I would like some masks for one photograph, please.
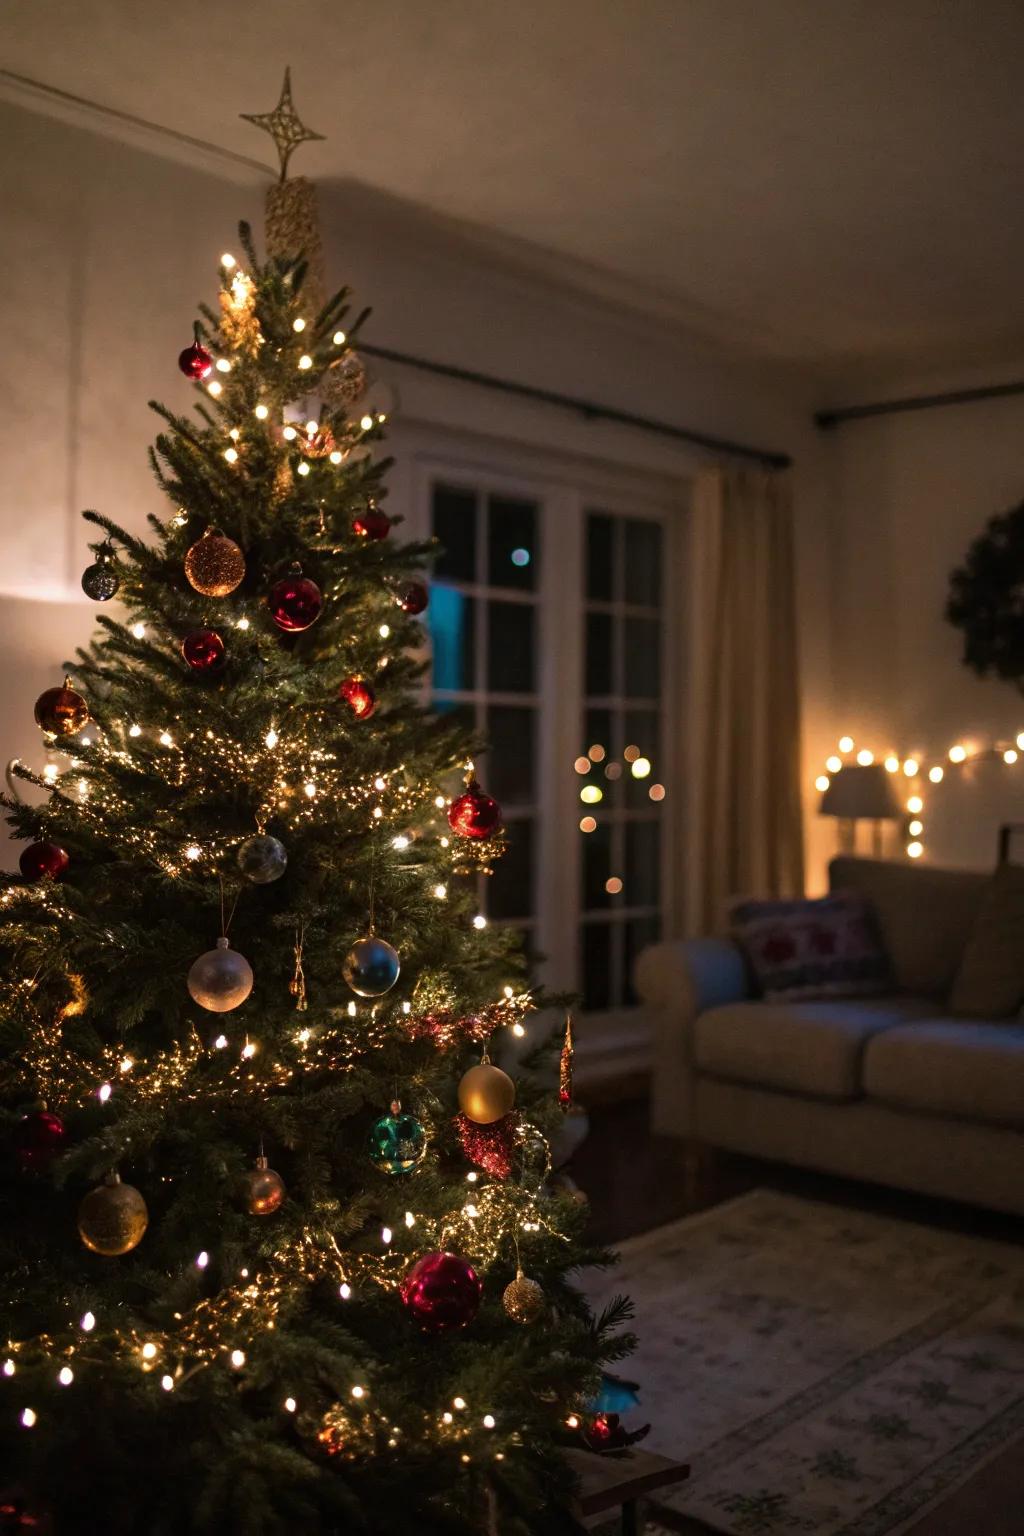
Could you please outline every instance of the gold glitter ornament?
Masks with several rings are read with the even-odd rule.
[[[246,573],[245,558],[239,544],[211,527],[186,553],[184,564],[186,577],[195,590],[209,597],[226,597],[239,586]]]
[[[523,1325],[529,1325],[536,1321],[544,1311],[546,1300],[542,1287],[535,1281],[526,1276],[522,1269],[518,1269],[515,1279],[507,1286],[503,1294],[502,1301],[505,1312],[514,1321]]]
[[[122,1183],[116,1171],[107,1175],[104,1183],[91,1191],[81,1201],[78,1211],[78,1230],[82,1241],[91,1251],[104,1256],[120,1256],[134,1249],[142,1239],[148,1224],[148,1210],[143,1196],[132,1186]]]
[[[227,348],[255,352],[262,338],[256,313],[255,294],[255,284],[247,273],[236,271],[219,295],[220,313],[219,334],[222,342]]]

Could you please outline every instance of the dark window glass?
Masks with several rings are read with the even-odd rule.
[[[623,897],[625,904],[632,907],[657,905],[660,898],[660,844],[662,829],[659,821],[625,822],[625,863]]]
[[[625,689],[627,694],[635,697],[657,699],[660,694],[660,633],[657,621],[641,618],[627,617],[625,621]]]
[[[508,849],[494,865],[494,874],[486,880],[486,904],[489,915],[494,919],[521,919],[529,917],[533,910],[533,862],[534,822],[529,819],[510,821],[506,827]]]
[[[539,545],[535,503],[492,496],[489,501],[488,578],[489,585],[535,591],[539,581]]]
[[[591,769],[591,779],[595,782],[603,767],[615,750],[614,730],[611,711],[606,709],[590,708],[585,713],[585,740],[582,744],[582,753],[586,756],[591,746],[604,747],[605,756]]]
[[[586,596],[594,600],[607,601],[613,598],[614,548],[614,523],[612,518],[601,514],[590,514],[587,519],[586,582]]]
[[[449,586],[436,582],[432,585],[429,617],[432,648],[432,680],[435,691],[471,691],[475,684],[475,603],[473,599]]]
[[[634,519],[622,519],[622,527],[625,550],[625,600],[630,603],[655,607],[660,606],[661,584],[661,554],[662,532],[658,523]]]
[[[608,1008],[612,1003],[612,947],[618,938],[618,924],[589,923],[582,926],[582,982],[584,997],[584,1008],[589,1011]]]
[[[491,706],[487,713],[485,733],[488,745],[486,760],[486,780],[488,789],[502,805],[510,807],[536,803],[537,797],[535,774],[535,737],[536,709],[510,706]]]
[[[490,601],[488,605],[488,689],[495,692],[533,692],[535,688],[535,636],[536,610],[534,604]]]
[[[613,621],[609,615],[601,613],[588,613],[586,617],[586,692],[588,696],[607,696],[613,694],[612,645]]]
[[[625,1002],[629,1005],[635,1005],[639,999],[633,987],[633,972],[636,960],[643,949],[659,941],[661,929],[660,916],[632,920],[623,925],[625,946],[624,959],[624,982]]]
[[[438,485],[433,489],[433,532],[443,547],[434,567],[436,576],[462,582],[471,582],[476,580],[476,498],[473,492],[462,489]]]
[[[599,822],[595,832],[583,835],[583,907],[585,911],[602,910],[609,905],[609,897],[605,889],[605,885],[611,873],[611,826]]]

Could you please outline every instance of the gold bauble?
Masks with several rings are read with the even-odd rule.
[[[512,1079],[501,1069],[488,1062],[471,1068],[463,1075],[458,1086],[458,1100],[461,1111],[471,1120],[479,1124],[490,1124],[502,1118],[512,1110],[515,1102],[515,1085]]]
[[[266,1216],[274,1213],[280,1208],[286,1197],[286,1188],[281,1176],[269,1168],[267,1158],[262,1155],[256,1159],[255,1167],[244,1174],[241,1183],[241,1197],[247,1213],[258,1216]]]
[[[59,737],[67,737],[83,729],[89,722],[90,716],[86,700],[71,686],[70,678],[66,677],[63,685],[44,691],[37,700],[34,709],[35,720],[45,733]]]
[[[198,541],[190,547],[186,554],[184,564],[186,576],[193,588],[205,596],[223,597],[235,590],[244,578],[246,571],[245,558],[242,550],[236,542],[214,529],[208,529]]]
[[[108,1175],[104,1183],[88,1193],[80,1203],[78,1213],[78,1232],[85,1246],[95,1253],[107,1256],[120,1256],[134,1249],[141,1240],[148,1225],[148,1211],[144,1198],[137,1189],[120,1181],[119,1175],[113,1173]]]
[[[525,1325],[533,1324],[545,1309],[546,1300],[542,1287],[535,1281],[526,1276],[520,1268],[515,1278],[506,1288],[502,1297],[504,1310],[513,1321]]]

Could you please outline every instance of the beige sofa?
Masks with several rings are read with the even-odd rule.
[[[1024,1214],[1024,1022],[953,1019],[944,1008],[988,875],[841,856],[830,865],[830,888],[863,891],[874,908],[894,970],[894,994],[870,999],[770,1002],[752,998],[744,960],[733,942],[715,939],[658,944],[642,952],[636,964],[636,988],[654,1016],[653,1126],[656,1132],[815,1169]]]

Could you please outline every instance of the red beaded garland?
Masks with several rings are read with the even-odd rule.
[[[323,599],[320,589],[314,581],[296,572],[288,575],[274,585],[268,599],[272,618],[279,628],[287,632],[299,632],[308,629],[318,618],[323,606]]]
[[[402,1301],[418,1323],[430,1332],[466,1326],[476,1315],[481,1302],[483,1287],[482,1282],[469,1262],[463,1257],[448,1252],[431,1252],[422,1256],[407,1272],[401,1286]]]
[[[197,340],[193,345],[183,350],[180,354],[178,360],[179,368],[185,376],[195,381],[200,381],[208,376],[213,367],[213,357]]]
[[[183,639],[181,647],[183,658],[195,672],[208,672],[216,670],[223,665],[226,654],[224,642],[216,631],[209,629],[193,631]]]
[[[36,1174],[44,1172],[63,1149],[66,1138],[66,1129],[62,1120],[56,1115],[42,1109],[26,1114],[15,1126],[13,1136],[16,1165],[22,1174]]]
[[[378,541],[388,536],[391,526],[390,519],[374,505],[370,504],[353,520],[352,527],[354,533],[370,541]]]
[[[340,683],[338,691],[339,697],[348,703],[354,715],[359,719],[368,719],[376,710],[376,696],[369,684],[359,678],[349,678]]]
[[[20,871],[26,880],[57,879],[66,871],[70,862],[69,856],[63,848],[53,842],[41,841],[30,845],[22,851],[19,860]]]
[[[427,587],[421,582],[413,581],[399,589],[396,595],[396,599],[400,608],[407,614],[411,616],[416,616],[424,612],[428,605],[429,596]]]
[[[454,800],[448,808],[447,817],[450,826],[458,835],[477,840],[483,840],[490,836],[501,824],[502,814],[499,804],[483,791],[479,783],[472,778],[463,794]]]

